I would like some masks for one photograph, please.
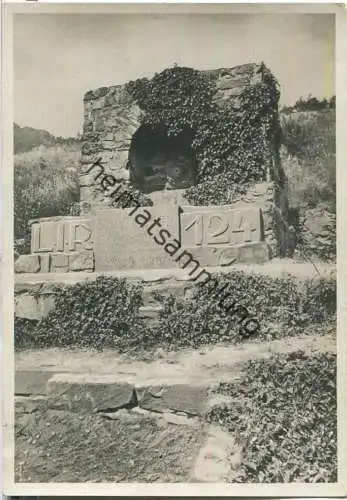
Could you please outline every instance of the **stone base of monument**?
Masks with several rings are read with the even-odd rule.
[[[255,184],[244,196],[231,205],[223,206],[193,206],[177,204],[156,204],[150,207],[140,207],[130,202],[130,207],[125,209],[100,209],[80,217],[54,217],[35,220],[31,225],[31,255],[20,255],[15,262],[15,273],[59,273],[85,271],[92,272],[143,269],[160,269],[225,266],[235,263],[263,263],[274,257],[284,255],[288,246],[287,236],[288,228],[274,183],[269,182]]]

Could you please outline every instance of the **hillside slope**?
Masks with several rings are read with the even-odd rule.
[[[73,137],[69,138],[57,137],[45,130],[41,130],[30,127],[20,127],[18,124],[14,123],[14,153],[16,154],[30,151],[42,145],[48,147],[54,146],[58,144],[72,145],[79,143],[78,139]]]
[[[335,130],[336,122],[335,109],[325,109],[320,111],[312,111],[281,113],[282,141],[281,156],[282,162],[288,181],[288,192],[289,204],[296,216],[297,221],[293,221],[299,231],[302,247],[308,255],[316,256],[326,259],[334,259],[336,252],[336,134]]]

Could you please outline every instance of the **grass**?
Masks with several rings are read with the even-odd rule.
[[[335,110],[325,110],[318,112],[301,112],[281,115],[281,123],[283,138],[284,150],[287,154],[283,154],[282,163],[288,180],[289,196],[290,207],[302,209],[311,208],[322,205],[329,206],[332,211],[336,204],[336,138],[335,127],[336,119]]]
[[[71,207],[79,198],[78,172],[79,158],[79,147],[75,145],[68,146],[64,145],[45,148],[15,155],[14,162],[14,229],[15,239],[22,239],[27,240],[30,235],[29,220],[41,217],[48,217],[58,215],[68,215]]]
[[[187,482],[193,459],[201,445],[203,436],[198,430],[188,426],[171,426],[155,416],[117,412],[114,419],[107,419],[99,414],[80,414],[63,411],[48,410],[43,403],[34,413],[17,413],[15,423],[15,482],[98,482]]]
[[[337,482],[337,414],[336,391],[336,355],[329,353],[309,355],[299,351],[287,355],[276,355],[267,360],[250,361],[246,366],[241,380],[235,384],[221,384],[218,392],[229,396],[234,399],[234,404],[221,406],[212,409],[207,417],[209,421],[220,425],[229,431],[244,448],[244,454],[240,472],[237,482],[259,482],[263,483],[286,482]]]

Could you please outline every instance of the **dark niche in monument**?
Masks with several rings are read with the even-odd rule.
[[[169,137],[165,128],[160,126],[153,128],[143,124],[133,135],[129,152],[129,158],[128,167],[130,171],[130,182],[143,193],[150,193],[154,191],[165,190],[182,189],[187,188],[195,184],[197,163],[193,152],[191,148],[192,132],[187,130],[177,136]]]

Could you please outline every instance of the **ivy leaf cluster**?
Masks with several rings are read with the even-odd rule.
[[[267,359],[251,360],[247,363],[239,380],[234,383],[221,383],[217,391],[236,402],[232,405],[221,404],[208,411],[206,418],[208,422],[222,426],[226,430],[232,433],[237,443],[243,447],[242,461],[235,482],[274,483],[305,482],[312,483],[337,481],[336,354],[327,352],[309,353],[298,350],[288,354],[276,354]]]

